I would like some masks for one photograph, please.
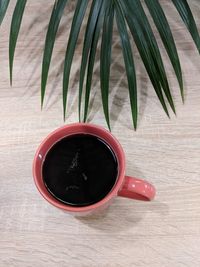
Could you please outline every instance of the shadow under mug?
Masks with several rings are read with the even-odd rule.
[[[125,175],[125,155],[123,149],[118,141],[110,132],[103,128],[92,124],[82,123],[76,123],[64,126],[54,131],[48,135],[40,145],[35,155],[33,163],[33,175],[36,186],[39,191],[44,198],[51,204],[58,208],[75,215],[87,215],[92,213],[103,209],[110,205],[113,199],[118,196],[139,200],[149,201],[153,199],[155,195],[155,187],[146,181],[136,178],[130,177]],[[46,188],[43,179],[42,175],[42,171],[43,163],[48,152],[55,143],[68,136],[74,135],[76,134],[87,134],[92,135],[98,137],[106,142],[111,148],[115,154],[118,162],[118,176],[115,184],[112,189],[103,199],[98,202],[94,204],[82,207],[71,206],[63,203],[58,200],[51,195]]]

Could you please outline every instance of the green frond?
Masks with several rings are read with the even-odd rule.
[[[200,36],[198,32],[197,26],[194,19],[193,15],[189,6],[186,0],[172,0],[172,1],[180,15],[182,19],[189,31],[200,54]]]
[[[112,44],[113,24],[114,14],[113,1],[111,1],[103,0],[108,2],[106,7],[104,20],[102,38],[101,48],[100,63],[100,73],[101,87],[101,91],[103,107],[104,112],[106,121],[109,129],[111,129],[110,125],[109,112],[109,82],[110,74],[111,56]]]
[[[123,13],[120,6],[117,1],[115,4],[116,18],[119,34],[120,34],[122,50],[123,50],[124,61],[126,69],[127,76],[129,89],[130,101],[132,113],[133,123],[135,129],[136,131],[137,125],[137,117],[138,113],[137,102],[137,89],[136,76],[134,63],[132,51],[128,33]]]
[[[87,118],[88,110],[90,95],[92,79],[93,72],[95,60],[96,53],[101,30],[103,25],[104,17],[106,7],[106,3],[104,0],[99,13],[95,27],[90,52],[88,63],[87,76],[86,87],[85,94],[85,98],[84,117],[84,122],[86,122]]]
[[[3,20],[9,4],[10,0],[1,0],[0,3],[0,26]]]
[[[79,89],[79,121],[81,121],[81,110],[82,94],[84,81],[85,75],[86,70],[89,56],[89,51],[90,53],[93,38],[97,20],[101,9],[102,3],[102,1],[97,0],[93,0],[89,16],[86,29],[85,35],[83,48],[82,55],[82,60],[80,70]]]
[[[68,0],[58,0],[54,4],[47,32],[46,37],[44,50],[43,57],[42,69],[41,88],[41,106],[43,106],[44,98],[46,89],[46,85],[48,76],[51,59],[56,37],[56,36],[60,22],[61,19],[66,5]]]
[[[27,0],[18,0],[16,4],[12,18],[10,34],[9,43],[9,56],[10,74],[10,82],[12,85],[12,83],[13,63],[14,59],[15,50],[19,32],[22,20],[23,15]]]
[[[82,1],[83,0],[78,0],[77,2],[71,28],[69,39],[66,52],[64,65],[63,82],[63,104],[64,120],[66,115],[67,93],[68,93],[69,80],[71,68],[73,58],[80,30],[83,20],[86,10],[88,4],[88,0]]]
[[[136,129],[137,125],[138,112],[137,95],[137,80],[134,62],[134,55],[132,49],[132,39],[137,48],[151,82],[165,113],[169,116],[168,110],[171,106],[172,111],[176,113],[175,107],[161,53],[151,25],[143,7],[143,3],[147,7],[160,36],[173,68],[178,81],[182,98],[184,101],[184,92],[183,77],[178,53],[172,32],[169,25],[165,11],[161,5],[159,0],[83,0],[76,0],[76,3],[69,36],[67,43],[64,61],[63,80],[63,105],[64,119],[66,114],[66,108],[70,74],[76,47],[79,35],[87,9],[90,8],[83,40],[83,47],[80,67],[79,88],[79,99],[78,103],[79,121],[81,121],[82,105],[82,98],[85,81],[86,79],[84,102],[84,112],[83,121],[86,122],[88,113],[94,67],[98,44],[101,40],[100,51],[100,82],[103,110],[108,127],[110,130],[109,102],[110,72],[112,53],[112,38],[115,18],[121,42],[121,45],[128,84],[130,103],[134,128]],[[50,65],[57,33],[64,10],[67,4],[72,1],[64,0],[55,0],[49,23],[45,41],[43,57],[41,80],[41,105],[43,104],[45,95]],[[10,81],[12,85],[13,66],[15,50],[22,20],[27,1],[25,0],[17,0],[12,17],[9,42],[9,53]],[[200,54],[200,37],[195,20],[187,0],[171,0],[190,33],[197,48]],[[0,26],[5,15],[10,1],[8,0],[0,0]]]
[[[169,116],[168,110],[163,96],[162,84],[164,84],[165,80],[161,73],[165,73],[163,66],[162,60],[160,54],[156,41],[148,22],[146,16],[143,11],[140,3],[136,0],[133,2],[127,0],[126,5],[123,0],[120,1],[121,6],[126,18],[126,20],[132,34],[134,40],[139,52],[150,79],[154,87],[156,93],[162,105],[165,112]],[[158,68],[160,64],[161,69]]]
[[[179,83],[181,94],[183,100],[184,102],[183,82],[181,66],[180,67],[180,62],[177,51],[173,36],[170,27],[163,10],[158,0],[145,0],[145,2],[148,8],[156,26],[160,35],[170,60],[175,72],[177,79]]]

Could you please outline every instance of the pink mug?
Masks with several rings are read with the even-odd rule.
[[[115,197],[119,196],[139,200],[149,201],[153,199],[155,195],[155,187],[146,181],[136,178],[130,177],[125,175],[125,155],[123,150],[120,144],[116,138],[108,131],[101,127],[92,124],[80,123],[73,124],[67,125],[56,130],[49,134],[39,147],[35,155],[33,163],[33,175],[36,186],[39,191],[44,198],[50,203],[56,207],[65,211],[71,213],[75,215],[87,215],[99,210],[103,209],[108,206]],[[48,152],[54,144],[63,138],[75,134],[89,134],[98,137],[106,142],[111,148],[115,154],[118,162],[118,176],[115,184],[110,192],[103,199],[96,203],[88,206],[80,207],[76,207],[65,204],[60,202],[49,193],[44,184],[42,174],[42,169],[43,163]]]

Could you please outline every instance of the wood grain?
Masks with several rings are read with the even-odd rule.
[[[10,22],[15,1],[11,1],[10,7],[0,30],[0,111],[1,115],[0,138],[0,266],[30,267],[34,266],[107,267],[133,266],[142,267],[200,267],[200,185],[199,181],[200,173],[200,63],[199,56],[189,34],[169,1],[161,1],[166,10],[176,41],[184,73],[186,101],[182,106],[178,85],[165,52],[163,54],[177,109],[177,117],[171,115],[171,120],[167,119],[159,103],[139,57],[137,50],[133,48],[135,52],[138,82],[140,114],[138,131],[134,132],[131,123],[131,115],[127,87],[118,35],[114,33],[114,46],[112,70],[110,107],[113,133],[120,141],[126,153],[127,159],[127,174],[147,179],[156,186],[158,193],[155,201],[151,203],[133,201],[118,198],[106,213],[94,217],[77,219],[52,207],[41,198],[34,185],[31,170],[33,156],[38,145],[47,134],[63,124],[62,115],[62,66],[74,4],[68,7],[62,20],[54,52],[48,84],[44,110],[40,112],[40,76],[43,45],[53,1],[30,0],[26,10],[17,47],[14,66],[13,87],[9,87],[8,62],[8,43]],[[80,63],[82,43],[80,39],[71,76],[67,123],[77,121],[77,103],[78,75]],[[94,80],[89,121],[106,127],[103,115],[99,87],[99,65],[97,61]],[[190,0],[190,2],[200,29],[200,8],[198,0]]]

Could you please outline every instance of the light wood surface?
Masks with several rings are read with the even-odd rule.
[[[63,266],[76,267],[80,266],[117,267],[121,266],[126,267],[196,267],[200,266],[200,70],[200,59],[188,33],[173,7],[170,1],[162,1],[169,19],[175,38],[183,68],[186,97],[185,105],[182,104],[176,79],[165,53],[163,53],[168,74],[176,103],[177,117],[172,115],[170,121],[165,115],[159,103],[136,50],[135,52],[139,94],[140,117],[137,133],[132,130],[128,91],[120,48],[118,35],[114,33],[114,45],[112,71],[110,104],[113,134],[119,139],[125,151],[127,159],[127,174],[147,179],[157,187],[157,198],[151,203],[139,202],[121,198],[116,199],[112,206],[105,213],[95,217],[77,219],[56,209],[43,200],[35,188],[32,177],[32,161],[36,148],[46,135],[56,128],[63,125],[61,92],[63,59],[72,15],[73,5],[69,6],[63,17],[56,44],[49,77],[44,110],[40,111],[40,77],[42,52],[46,30],[52,6],[54,1],[29,0],[24,17],[16,53],[14,68],[13,87],[9,87],[8,62],[8,43],[10,22],[15,1],[11,1],[10,7],[0,30],[0,112],[1,116],[0,131],[0,267],[11,266],[24,267]],[[67,123],[77,121],[77,104],[78,76],[82,43],[80,39],[71,78]],[[106,127],[102,110],[99,88],[98,63],[97,63],[89,121]],[[191,7],[200,28],[200,11],[199,0],[190,0]]]

